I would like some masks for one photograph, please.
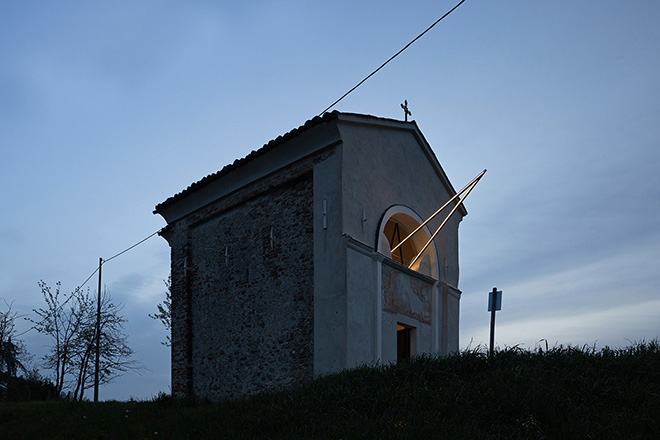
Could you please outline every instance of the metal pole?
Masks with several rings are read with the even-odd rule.
[[[102,284],[101,279],[101,271],[103,260],[100,256],[99,261],[99,271],[98,282],[97,303],[96,327],[95,336],[96,341],[95,362],[95,369],[94,392],[94,402],[98,402],[99,384],[99,375],[100,353],[100,326],[101,304],[101,288]]]
[[[497,293],[497,289],[498,288],[494,287],[492,292],[491,305],[491,313],[490,336],[490,356],[492,356],[494,351],[494,343],[495,323],[496,305]]]
[[[456,205],[452,208],[450,212],[443,221],[431,237],[422,248],[409,264],[408,267],[411,268],[414,264],[421,256],[436,236],[444,226],[454,213],[467,197],[479,181],[475,181],[467,190],[467,192],[461,197]],[[410,237],[411,235],[407,236]]]
[[[446,207],[453,201],[457,198],[470,187],[473,183],[478,182],[487,170],[484,170],[471,181],[462,189],[453,196],[440,208],[406,237],[397,245],[391,250],[392,253],[398,249],[404,243],[420,230],[430,221],[442,211]]]

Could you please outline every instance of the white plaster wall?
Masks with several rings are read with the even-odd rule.
[[[372,362],[377,359],[376,346],[376,335],[374,330],[376,326],[377,312],[375,298],[378,294],[375,278],[376,261],[372,259],[371,254],[366,247],[360,247],[350,244],[346,239],[347,270],[346,274],[347,310],[347,331],[346,366],[350,368],[358,365]]]
[[[346,297],[346,251],[341,229],[342,209],[341,178],[342,145],[334,147],[332,156],[314,166],[314,321],[314,374],[317,375],[338,371],[346,367],[346,349],[347,331],[346,312],[347,308]],[[324,204],[326,211],[324,221]]]
[[[344,233],[375,248],[377,240],[377,229],[380,218],[389,206],[396,204],[408,206],[425,219],[431,215],[451,197],[445,181],[446,177],[433,153],[411,123],[378,120],[383,124],[390,124],[386,127],[367,125],[340,117],[339,129],[343,142],[342,184],[343,196],[342,229]],[[434,240],[439,257],[440,279],[453,286],[458,287],[458,225],[462,216],[458,210]],[[434,232],[449,211],[444,212],[429,223],[429,229]],[[361,221],[363,209],[367,220],[365,224]]]
[[[459,351],[459,330],[460,308],[460,292],[450,287],[449,286],[447,295],[448,297],[447,305],[448,309],[447,318],[447,328],[446,332],[447,336],[447,342],[446,353],[451,353]]]
[[[381,294],[383,298],[382,303],[382,363],[395,362],[397,358],[396,344],[397,322],[415,329],[413,339],[414,355],[423,353],[430,354],[438,353],[433,329],[437,324],[435,317],[434,298],[437,294],[437,287],[433,279],[411,270],[391,261],[384,261],[382,275],[383,276]]]
[[[397,341],[396,332],[398,319],[395,314],[382,311],[381,313],[382,325],[382,331],[381,335],[382,345],[382,355],[381,362],[385,364],[386,363],[396,362],[397,358]]]
[[[383,312],[379,274],[382,258],[375,251],[380,216],[394,203],[410,206],[424,218],[428,217],[450,197],[450,188],[435,156],[413,124],[377,119],[366,124],[354,122],[371,119],[341,114],[336,121],[341,140],[332,147],[332,155],[314,166],[314,373],[319,375],[379,360],[386,362],[396,360],[396,322],[405,322],[416,328],[416,353],[433,353],[458,343],[458,303],[460,296],[441,298],[434,287],[433,321],[440,325],[436,332],[430,324]],[[461,214],[457,211],[433,243],[438,253],[439,278],[454,287],[458,282],[458,230]],[[441,215],[428,225],[433,232],[445,217]]]
[[[414,355],[427,354],[437,354],[437,350],[434,349],[433,344],[432,327],[429,325],[404,315],[382,311],[382,363],[395,363],[397,360],[397,323],[401,323],[415,328],[414,343],[415,347],[415,351]]]

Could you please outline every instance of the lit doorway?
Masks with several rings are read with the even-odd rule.
[[[401,362],[405,361],[409,359],[415,354],[414,347],[414,327],[405,326],[399,323],[397,325],[397,362]]]

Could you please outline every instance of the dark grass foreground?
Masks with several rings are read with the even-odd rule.
[[[409,363],[387,366],[363,367],[322,378],[297,389],[262,395],[236,402],[209,404],[181,401],[161,397],[150,402],[108,402],[99,404],[68,402],[0,403],[0,439],[281,439],[388,439],[393,438],[450,439],[543,439],[660,439],[660,350],[658,340],[623,349],[557,348],[532,352],[514,348],[499,351],[490,360],[482,350],[472,350],[444,358],[421,357]]]

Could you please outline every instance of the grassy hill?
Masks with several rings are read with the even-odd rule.
[[[175,400],[164,396],[149,402],[62,402],[0,403],[0,438],[15,439],[253,439],[395,439],[399,438],[480,439],[585,439],[660,438],[660,349],[658,341],[633,345],[629,348],[594,350],[589,348],[559,347],[531,352],[515,348],[498,351],[491,359],[481,350],[473,350],[443,358],[420,357],[413,361],[396,365],[363,367],[324,377],[296,389],[264,394],[240,401],[215,404]]]

